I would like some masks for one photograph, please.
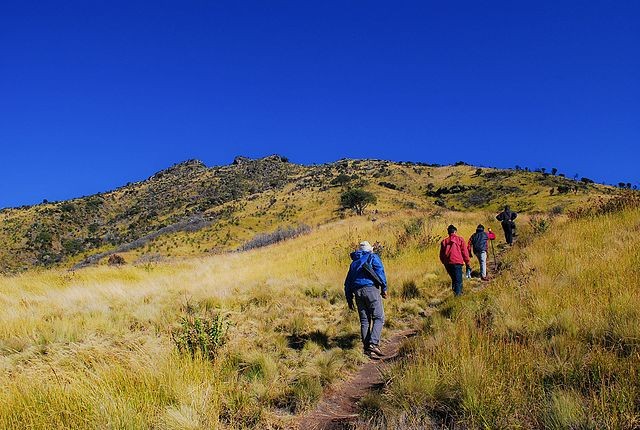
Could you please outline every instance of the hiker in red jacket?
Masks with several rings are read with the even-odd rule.
[[[445,267],[452,281],[452,288],[456,296],[461,295],[462,293],[463,282],[462,265],[464,264],[469,268],[470,259],[466,241],[460,236],[456,234],[457,230],[455,226],[449,224],[447,231],[449,236],[441,242],[440,255],[440,260]]]

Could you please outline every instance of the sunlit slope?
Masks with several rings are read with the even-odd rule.
[[[425,325],[425,308],[449,294],[449,280],[438,260],[438,242],[450,222],[457,225],[464,238],[470,235],[479,221],[495,228],[494,211],[467,212],[432,209],[384,210],[384,200],[377,212],[362,217],[350,216],[316,225],[309,235],[251,251],[175,259],[119,267],[99,266],[71,272],[54,268],[0,279],[0,428],[290,428],[296,416],[314,405],[324,389],[347,375],[362,359],[356,316],[347,312],[342,289],[351,251],[360,240],[380,241],[392,296],[386,301],[386,331]],[[441,315],[428,322],[426,334],[408,350],[410,358],[390,376],[393,382],[380,403],[368,398],[370,411],[382,404],[386,419],[428,421],[438,417],[454,418],[477,428],[485,423],[545,427],[548,423],[583,422],[586,416],[616,428],[633,421],[638,390],[637,360],[638,292],[634,290],[634,268],[638,266],[638,210],[575,221],[557,216],[546,233],[535,232],[525,213],[519,222],[519,242],[504,258],[505,271],[486,291],[443,304]],[[220,312],[230,324],[226,343],[211,361],[179,352],[173,336],[183,318],[209,318]],[[380,198],[389,202],[398,191],[385,188]],[[465,280],[465,292],[479,283]],[[331,212],[316,202],[317,211]]]
[[[467,428],[637,428],[640,424],[640,287],[637,280],[640,263],[640,214],[637,208],[557,224],[523,248],[518,246],[504,258],[505,271],[485,292],[449,302],[432,320],[429,329],[412,347],[412,355],[390,375],[394,382],[381,399],[369,399],[374,409],[381,407],[374,415],[374,423],[385,414],[387,422],[420,425],[457,425]]]
[[[0,279],[0,428],[97,428],[114,427],[137,428],[236,428],[290,424],[294,415],[313,405],[324,388],[341,377],[362,359],[355,315],[347,312],[342,285],[350,259],[347,255],[360,240],[379,241],[385,246],[382,255],[387,269],[392,297],[387,301],[387,331],[412,325],[420,312],[428,306],[428,301],[448,291],[444,272],[437,260],[437,235],[452,221],[467,235],[475,224],[475,215],[453,212],[434,214],[411,210],[377,217],[376,222],[364,217],[351,217],[318,227],[309,235],[254,251],[124,267],[92,267],[74,272],[53,269]],[[178,353],[171,334],[184,316],[194,315],[207,316],[219,311],[230,321],[228,341],[213,362]],[[419,297],[401,299],[402,285],[408,281],[417,284]]]
[[[270,190],[225,204],[218,211],[224,214],[214,223],[196,232],[164,235],[124,256],[129,262],[154,256],[158,258],[186,256],[234,249],[257,234],[273,231],[282,227],[304,224],[314,227],[350,215],[349,211],[341,211],[339,207],[340,194],[350,187],[362,187],[376,195],[378,202],[367,209],[370,218],[408,208],[431,210],[442,208],[463,211],[497,211],[508,202],[515,210],[532,213],[565,212],[591,199],[609,195],[613,189],[604,186],[580,184],[558,177],[538,173],[483,169],[478,176],[478,168],[467,166],[431,167],[421,166],[409,166],[381,161],[345,161],[316,170],[277,190]],[[576,188],[569,192],[556,195],[554,184],[568,184]],[[336,179],[345,172],[356,177],[341,185],[335,184]]]

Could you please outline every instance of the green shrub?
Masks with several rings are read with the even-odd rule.
[[[534,216],[530,219],[529,223],[532,228],[533,234],[541,234],[545,232],[550,228],[551,222],[549,218],[541,216]]]
[[[227,332],[229,324],[228,318],[221,313],[218,313],[212,316],[202,316],[188,315],[181,318],[180,325],[172,333],[172,338],[178,350],[182,353],[188,353],[194,358],[197,356],[210,360],[214,360],[216,358],[219,348],[223,346],[227,339]]]

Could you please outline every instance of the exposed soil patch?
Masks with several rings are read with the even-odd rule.
[[[332,430],[351,429],[352,425],[358,418],[358,401],[371,390],[383,383],[382,370],[398,356],[399,348],[407,338],[416,335],[416,330],[407,330],[394,333],[390,337],[382,341],[381,348],[386,355],[378,360],[372,360],[363,365],[357,373],[350,379],[344,381],[334,388],[327,391],[316,408],[299,419],[299,430]]]

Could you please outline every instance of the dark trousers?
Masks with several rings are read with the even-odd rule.
[[[458,296],[462,294],[463,284],[462,264],[447,264],[445,266],[448,273],[451,278],[452,282],[452,288],[454,295]]]
[[[507,243],[511,245],[513,242],[513,227],[511,222],[504,222],[501,224],[505,235],[505,239]]]

